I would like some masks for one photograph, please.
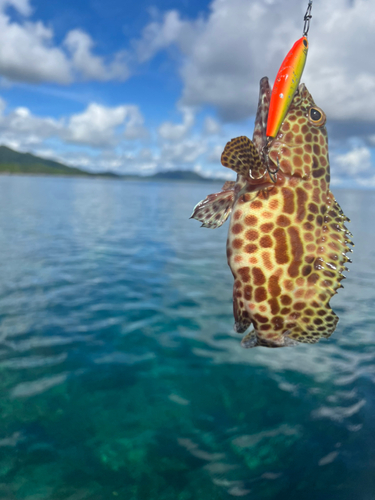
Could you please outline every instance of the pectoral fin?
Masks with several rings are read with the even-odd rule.
[[[216,228],[221,226],[227,219],[231,212],[234,200],[234,182],[229,181],[225,183],[221,192],[208,195],[205,199],[201,201],[195,206],[191,217],[203,223],[201,227],[212,228]]]
[[[222,189],[222,191],[229,190],[229,189],[233,189],[236,183],[235,181],[226,181],[223,186]]]
[[[227,143],[221,157],[221,161],[222,165],[235,171],[237,174],[255,179],[261,178],[265,173],[265,167],[253,142],[248,138],[244,136],[240,136]]]

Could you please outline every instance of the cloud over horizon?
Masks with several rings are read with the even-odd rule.
[[[189,169],[212,175],[227,177],[231,173],[220,165],[220,156],[226,142],[238,135],[251,135],[261,76],[269,75],[271,83],[288,49],[301,36],[306,0],[291,0],[287,3],[275,0],[215,0],[205,3],[206,10],[187,14],[182,8],[170,10],[150,9],[150,18],[137,33],[127,37],[122,33],[116,45],[97,38],[102,31],[67,23],[58,31],[52,23],[36,16],[36,6],[45,0],[0,0],[0,82],[17,100],[0,99],[0,141],[17,149],[38,152],[86,169],[149,173],[165,169]],[[370,185],[375,177],[373,162],[375,141],[375,65],[371,50],[375,43],[375,12],[369,0],[315,0],[309,36],[310,48],[303,79],[316,102],[327,113],[333,180],[339,184]],[[61,104],[59,112],[41,112],[19,99],[20,89],[40,88],[41,96],[55,95],[55,102],[72,88],[83,101],[67,106]],[[174,78],[178,83],[172,99],[168,95]],[[160,99],[160,111],[155,114]]]

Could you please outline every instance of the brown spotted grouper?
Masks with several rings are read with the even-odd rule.
[[[203,227],[215,228],[221,226],[232,212],[227,243],[228,262],[234,277],[233,304],[236,331],[243,334],[252,324],[253,328],[242,340],[243,347],[265,346],[270,347],[290,346],[299,343],[315,343],[322,337],[328,338],[336,328],[338,318],[329,305],[329,301],[339,288],[346,262],[350,261],[345,254],[352,250],[348,247],[350,234],[344,224],[348,220],[330,190],[330,174],[325,114],[315,103],[304,84],[300,85],[277,135],[270,144],[266,143],[266,125],[271,92],[267,77],[260,81],[260,95],[253,140],[243,136],[232,140],[225,147],[221,160],[224,166],[232,169],[238,174],[236,182],[226,182],[220,193],[212,194],[196,205],[192,217],[202,222]]]

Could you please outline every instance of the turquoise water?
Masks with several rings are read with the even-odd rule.
[[[275,350],[260,348],[246,350],[240,347],[240,336],[232,332],[232,277],[225,259],[226,226],[214,231],[200,228],[198,222],[189,219],[194,204],[221,186],[183,183],[142,183],[86,179],[0,176],[0,339],[0,412],[0,498],[38,500],[138,500],[257,499],[320,500],[369,500],[375,498],[375,192],[337,191],[335,196],[350,219],[356,245],[345,288],[331,302],[341,321],[334,335],[322,343]]]

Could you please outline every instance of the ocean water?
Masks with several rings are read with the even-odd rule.
[[[335,195],[352,222],[349,226],[356,244],[344,289],[330,302],[341,319],[333,337],[318,344],[281,349],[242,349],[239,335],[232,332],[232,277],[225,258],[226,225],[216,230],[200,229],[198,221],[188,220],[194,205],[221,185],[178,183],[143,183],[93,179],[0,176],[0,498],[38,500],[180,500],[215,499],[366,500],[375,499],[375,192],[335,190]]]

